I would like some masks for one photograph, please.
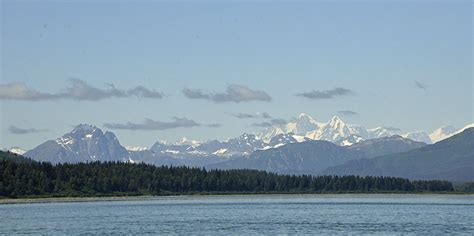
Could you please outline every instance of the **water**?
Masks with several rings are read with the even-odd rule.
[[[442,234],[474,234],[474,196],[469,195],[261,195],[259,196],[207,196],[161,197],[149,199],[130,199],[123,201],[67,202],[15,204],[0,204],[0,234],[95,234],[275,234],[417,234],[433,235]]]

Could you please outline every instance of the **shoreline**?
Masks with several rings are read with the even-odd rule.
[[[445,196],[449,195],[466,196],[474,196],[474,193],[421,193],[390,193],[385,193],[234,193],[196,194],[166,195],[153,195],[131,196],[106,196],[84,197],[36,197],[14,198],[0,198],[0,205],[15,204],[28,204],[51,203],[64,203],[87,202],[104,202],[127,201],[142,201],[164,199],[174,199],[192,197],[223,197],[252,196],[287,196],[291,195],[300,196],[332,196],[336,197],[341,196],[346,196],[350,195],[355,196],[359,195],[360,196],[365,195],[369,196],[392,195],[406,196],[413,195],[420,195]]]

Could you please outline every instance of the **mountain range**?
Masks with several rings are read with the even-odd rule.
[[[166,155],[171,156],[217,156],[228,157],[249,155],[255,151],[280,147],[287,144],[315,140],[325,140],[343,146],[348,146],[365,140],[386,137],[399,134],[396,129],[380,127],[367,129],[362,126],[347,124],[335,115],[330,121],[324,123],[318,122],[312,117],[302,112],[298,117],[284,125],[276,125],[258,134],[243,134],[238,137],[224,141],[215,140],[200,142],[184,138],[175,144],[162,141],[157,142],[149,148],[135,147],[125,147],[124,151],[122,146],[112,142],[109,148],[100,147],[96,150],[83,150],[92,147],[91,143],[81,144],[81,150],[74,150],[73,146],[83,140],[90,141],[88,137],[80,137],[72,133],[84,130],[81,134],[85,135],[92,130],[103,132],[95,126],[87,125],[78,125],[73,132],[55,140],[50,141],[29,151],[27,155],[38,156],[43,160],[50,160],[43,155],[58,156],[58,162],[70,161],[77,159],[76,161],[95,160],[117,160],[117,157],[110,157],[105,150],[109,149],[118,153],[120,158],[127,158],[125,153],[129,153],[146,155],[148,150],[160,156]],[[406,138],[430,144],[435,141],[439,141],[450,136],[459,131],[451,126],[444,126],[434,131],[429,135],[423,132],[417,132],[400,135]],[[117,138],[110,131],[105,134],[93,137],[96,141],[103,136],[113,140]],[[25,155],[25,151],[20,148],[12,148],[8,151]],[[70,141],[76,143],[71,146]],[[102,144],[107,143],[106,139]]]
[[[340,117],[335,116],[328,122],[318,122],[312,117],[302,112],[298,117],[284,125],[276,125],[269,128],[258,134],[243,134],[238,137],[224,141],[214,140],[203,142],[189,140],[185,138],[177,143],[171,143],[160,141],[155,143],[150,149],[156,154],[166,154],[172,156],[219,156],[228,158],[245,155],[249,155],[255,151],[280,147],[287,144],[303,142],[311,140],[323,140],[344,146],[349,146],[365,140],[381,138],[396,135],[400,135],[405,138],[429,144],[446,138],[459,131],[451,126],[445,126],[435,130],[429,135],[424,132],[417,132],[402,134],[397,129],[381,127],[367,129],[361,126],[348,124],[343,121]],[[135,150],[138,148],[127,148],[130,150]]]
[[[399,154],[430,147],[427,143],[438,141],[437,145],[463,134],[462,130],[467,130],[472,124],[460,130],[447,126],[437,129],[429,135],[418,132],[399,135],[394,133],[394,129],[380,127],[371,129],[367,129],[361,126],[347,124],[338,117],[334,117],[329,121],[324,123],[318,122],[307,114],[302,113],[294,120],[284,125],[278,125],[270,128],[259,134],[243,134],[238,137],[223,141],[215,140],[204,142],[193,141],[185,138],[176,143],[170,143],[159,141],[149,148],[123,147],[113,133],[108,131],[104,132],[96,126],[84,124],[78,125],[70,132],[54,140],[46,141],[30,151],[25,152],[19,148],[9,149],[13,153],[22,154],[35,160],[56,163],[71,163],[97,161],[111,161],[142,162],[158,165],[181,165],[225,169],[234,169],[239,168],[256,169],[288,174],[307,174],[336,173],[341,174],[345,171],[349,173],[372,174],[376,175],[385,173],[381,164],[373,163],[388,163],[388,161],[377,161],[381,158],[395,159]],[[447,169],[442,177],[463,180]],[[442,153],[446,156],[457,155],[456,148]],[[430,178],[437,175],[410,175],[402,176],[409,177]],[[428,162],[440,160],[427,158]],[[423,139],[426,143],[411,139]],[[461,173],[469,169],[457,169]],[[368,169],[362,169],[366,164]],[[372,166],[377,169],[368,168]],[[386,173],[401,174],[393,172]],[[437,171],[432,173],[441,173]]]
[[[386,127],[366,128],[362,126],[349,124],[345,123],[342,119],[337,116],[326,122],[319,122],[309,115],[304,113],[301,113],[294,119],[286,124],[280,125],[275,125],[262,132],[258,135],[263,141],[268,141],[277,135],[284,134],[288,134],[292,133],[297,140],[303,140],[307,139],[314,140],[325,140],[340,145],[348,146],[364,140],[385,137],[395,135],[400,135],[406,138],[429,144],[437,142],[451,136],[459,130],[451,126],[444,126],[439,128],[428,134],[424,131],[420,131],[402,134],[399,129]]]
[[[382,138],[363,141],[351,146],[340,146],[328,141],[318,140],[312,140],[304,142],[285,145],[281,147],[267,150],[256,151],[252,155],[233,159],[215,164],[206,166],[211,169],[255,169],[286,174],[317,174],[329,167],[342,164],[352,160],[357,160],[406,151],[425,146],[427,144],[406,139],[400,136],[391,136]]]

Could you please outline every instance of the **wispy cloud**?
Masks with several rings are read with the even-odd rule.
[[[271,119],[272,117],[272,116],[265,112],[260,113],[260,112],[252,114],[248,113],[230,113],[230,115],[236,118],[241,119]]]
[[[37,133],[49,131],[44,129],[28,128],[21,128],[13,125],[9,127],[9,132],[13,134],[26,134]]]
[[[97,101],[109,98],[131,97],[131,96],[147,98],[162,98],[163,96],[160,92],[140,86],[135,87],[131,89],[125,90],[117,89],[113,84],[109,84],[107,88],[96,88],[79,79],[69,79],[70,85],[59,92],[53,93],[41,92],[35,89],[29,87],[23,83],[0,84],[0,100],[21,100],[32,101],[55,100],[65,99],[81,101]]]
[[[414,80],[416,88],[423,90],[427,90],[429,86],[424,83],[415,80],[415,82]]]
[[[21,83],[11,83],[9,84],[1,84],[0,87],[0,99],[5,100],[29,100],[33,101],[40,100],[54,99],[55,97],[53,94],[45,93],[40,92],[34,89],[27,87],[25,84]]]
[[[332,99],[340,96],[351,95],[355,93],[352,90],[340,87],[336,87],[336,88],[329,90],[314,90],[307,92],[296,94],[296,96],[304,97],[310,99],[316,100],[321,99]]]
[[[283,125],[287,123],[288,122],[284,119],[272,119],[272,120],[264,122],[256,123],[254,123],[250,126],[257,127],[271,127],[277,125]]]
[[[338,111],[338,114],[345,116],[351,116],[358,115],[359,113],[354,111],[348,110],[341,110],[343,111]]]
[[[262,101],[268,102],[272,100],[271,96],[265,92],[260,90],[254,90],[242,85],[234,85],[227,86],[226,92],[214,93],[207,93],[200,89],[188,89],[186,88],[182,91],[185,96],[190,99],[200,99],[209,100],[217,103],[230,102],[241,103],[239,102]]]
[[[402,131],[400,128],[394,127],[383,127],[389,131],[394,131],[395,132]]]
[[[216,127],[220,127],[221,125],[216,123],[205,125],[196,122],[196,121],[186,118],[174,117],[172,121],[167,122],[163,121],[157,121],[150,119],[145,119],[143,122],[139,123],[127,122],[123,124],[119,123],[107,123],[102,126],[110,129],[133,130],[164,130],[180,128],[188,128],[202,126],[211,127],[215,128]]]
[[[152,98],[162,98],[163,96],[163,94],[154,90],[151,90],[143,86],[138,86],[134,88],[129,90],[128,93],[130,95],[137,96],[135,97]]]

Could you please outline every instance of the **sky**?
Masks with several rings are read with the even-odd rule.
[[[430,131],[446,124],[460,128],[474,120],[473,73],[472,1],[386,1],[382,4],[375,1],[141,1],[3,1],[1,3],[0,72],[0,149],[15,146],[30,149],[45,141],[59,137],[81,123],[92,124],[115,133],[123,145],[150,146],[157,140],[175,141],[183,137],[200,140],[232,138],[246,132],[259,132],[266,124],[287,121],[303,112],[324,123],[336,114],[348,123],[362,125],[369,128],[381,126],[398,128],[405,132]]]

